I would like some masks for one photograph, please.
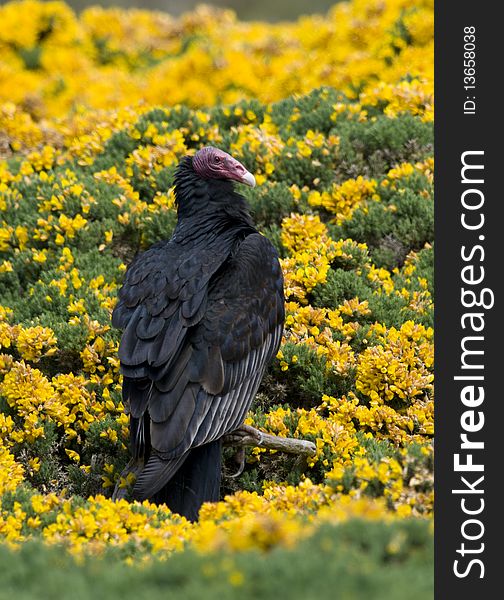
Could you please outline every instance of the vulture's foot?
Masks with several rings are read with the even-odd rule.
[[[238,470],[234,473],[228,476],[234,478],[238,477],[243,473],[245,465],[245,448],[239,448],[233,457],[234,462],[238,465]]]

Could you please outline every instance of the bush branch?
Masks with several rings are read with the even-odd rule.
[[[268,434],[248,425],[243,425],[234,431],[224,436],[223,440],[225,445],[242,447],[249,446],[257,447],[280,451],[285,453],[309,456],[314,456],[316,453],[316,447],[314,443],[310,441],[293,438],[287,438]]]

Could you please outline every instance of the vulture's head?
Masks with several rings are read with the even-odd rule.
[[[204,179],[213,179],[230,180],[245,184],[249,186],[254,187],[256,183],[255,178],[240,162],[227,153],[210,145],[199,150],[194,156],[192,162],[193,169],[198,176]]]

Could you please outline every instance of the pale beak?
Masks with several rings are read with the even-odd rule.
[[[254,187],[256,186],[256,181],[254,175],[247,171],[245,171],[241,178],[241,182],[253,188]]]
[[[255,187],[256,181],[254,175],[247,170],[240,162],[233,158],[234,157],[229,156],[228,161],[226,161],[226,169],[228,178],[251,187]]]

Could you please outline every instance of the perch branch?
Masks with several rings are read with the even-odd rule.
[[[292,454],[311,456],[316,455],[316,447],[314,443],[309,441],[292,438],[287,438],[269,434],[247,425],[243,425],[234,431],[224,436],[223,440],[225,445],[242,447],[249,446],[260,447]]]

